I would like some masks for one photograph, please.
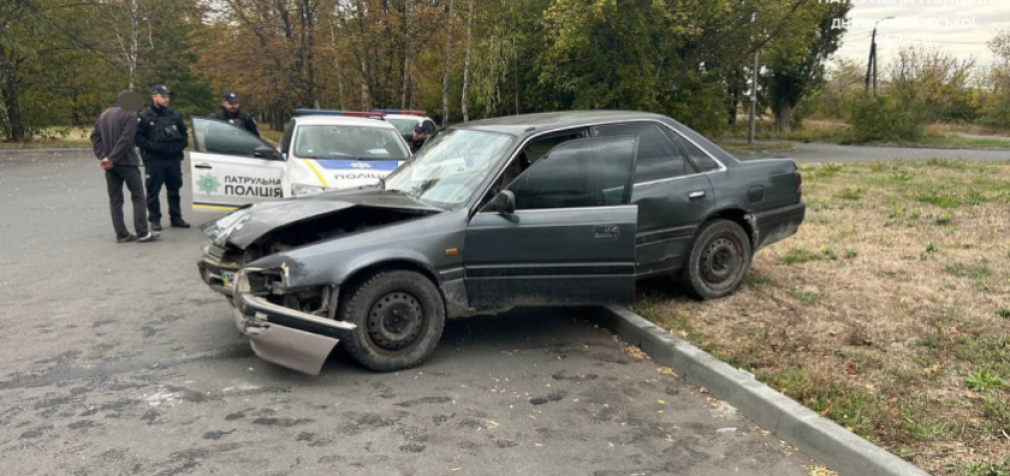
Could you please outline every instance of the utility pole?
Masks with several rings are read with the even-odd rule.
[[[755,138],[756,126],[757,96],[758,81],[759,55],[758,51],[755,51],[754,58],[754,63],[752,73],[752,85],[750,97],[750,112],[749,123],[748,144],[753,145]]]
[[[870,84],[872,75],[873,87],[873,94],[876,98],[877,88],[877,47],[876,43],[877,27],[880,22],[896,18],[892,16],[878,20],[874,25],[872,36],[870,53],[865,81],[864,92],[864,99],[869,97]]]

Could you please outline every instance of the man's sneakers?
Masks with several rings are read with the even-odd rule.
[[[151,231],[146,235],[135,239],[139,243],[148,243],[156,241],[160,239],[160,233],[153,231]]]
[[[181,218],[179,219],[173,219],[171,222],[171,227],[178,228],[189,228],[192,226]],[[163,229],[159,222],[150,221],[150,227],[152,231],[159,232],[163,230]]]
[[[118,236],[116,242],[117,244],[121,244],[133,242],[137,241],[138,237],[133,234],[129,234],[125,236]]]

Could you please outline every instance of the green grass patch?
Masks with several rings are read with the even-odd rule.
[[[983,419],[982,423],[987,430],[991,432],[993,436],[1002,437],[1007,433],[1010,433],[1010,401],[1004,392],[991,391],[985,393],[983,397],[976,407]]]
[[[836,175],[843,170],[843,166],[839,164],[828,163],[823,165],[816,170],[811,174],[811,178],[815,178],[819,179],[828,178]]]
[[[847,187],[840,192],[839,197],[845,200],[857,201],[862,199],[866,192],[866,189],[862,187],[852,188]]]
[[[912,175],[906,172],[902,171],[898,171],[889,175],[887,181],[893,184],[903,184],[907,183],[911,181],[913,177]]]
[[[1010,456],[1003,461],[996,463],[974,463],[961,465],[959,469],[960,476],[1010,476]]]
[[[967,169],[969,165],[967,161],[959,159],[960,160],[949,160],[945,159],[931,158],[926,163],[927,166],[955,170],[960,170],[962,171]]]
[[[981,392],[996,389],[1002,389],[1007,385],[1000,375],[987,369],[983,369],[968,376],[965,380],[965,386],[974,391]]]
[[[814,261],[824,260],[824,255],[822,254],[813,253],[805,249],[798,248],[794,248],[789,250],[783,258],[782,256],[782,262],[786,264],[799,264]]]
[[[824,376],[814,376],[805,372],[800,368],[793,368],[759,377],[760,379],[817,412],[821,413],[865,438],[874,439],[874,426],[880,417],[881,400],[863,390]]]
[[[920,194],[915,198],[917,202],[928,203],[947,209],[957,208],[963,204],[962,199],[949,193],[936,191],[931,191],[931,192]]]
[[[790,291],[790,296],[808,305],[814,306],[819,304],[820,300],[820,297],[817,293],[805,291]]]
[[[958,261],[950,263],[945,266],[945,271],[955,276],[962,277],[970,277],[974,279],[981,279],[992,276],[995,273],[989,260],[983,258],[973,264],[968,264]]]

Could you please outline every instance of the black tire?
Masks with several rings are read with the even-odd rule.
[[[751,264],[753,254],[750,240],[747,234],[739,224],[725,219],[717,219],[704,224],[699,231],[693,246],[681,272],[681,281],[688,293],[703,300],[718,299],[734,293],[745,278]]]
[[[338,319],[358,325],[349,338],[344,340],[346,350],[354,360],[369,369],[382,372],[396,371],[411,368],[421,364],[434,350],[442,334],[445,320],[445,308],[442,296],[438,289],[426,276],[413,271],[397,270],[377,273],[366,279],[349,292],[349,298],[340,305]]]

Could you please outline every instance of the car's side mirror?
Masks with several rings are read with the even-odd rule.
[[[255,149],[254,153],[254,157],[267,159],[270,160],[281,160],[281,156],[277,152],[276,150],[268,146],[262,146]]]
[[[499,193],[492,201],[492,208],[499,213],[510,215],[516,213],[516,202],[514,192],[506,190]]]

